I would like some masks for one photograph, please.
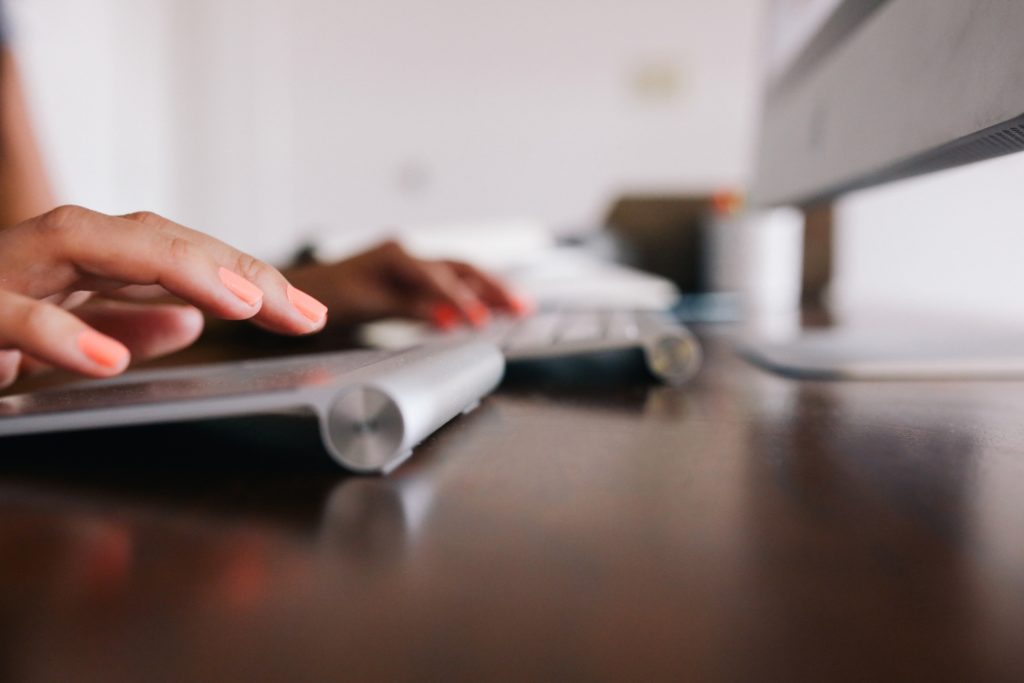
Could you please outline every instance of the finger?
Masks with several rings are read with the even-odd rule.
[[[265,271],[277,271],[247,255],[198,232],[183,228],[152,214],[138,214],[132,219],[108,216],[77,207],[60,207],[33,222],[36,252],[47,255],[53,269],[62,272],[71,269],[74,273],[64,285],[85,289],[107,290],[129,284],[156,285],[218,317],[236,320],[254,318],[266,304],[270,311],[261,318],[264,325],[279,332],[297,334],[312,332],[323,326],[313,323],[287,300],[286,283],[279,273],[277,286],[266,298],[262,289],[251,281],[251,275],[240,271],[240,265],[255,271],[258,263]]]
[[[45,363],[93,377],[104,377],[118,374],[126,368],[130,360],[130,352],[122,343],[95,330],[71,313],[53,304],[10,292],[0,291],[0,347],[13,348],[24,352]]]
[[[217,316],[229,319],[248,319],[258,313],[263,298],[251,282],[248,290],[240,283],[221,273],[219,264],[207,250],[184,234],[167,230],[157,230],[123,218],[109,216],[78,207],[61,207],[33,220],[27,239],[35,239],[37,253],[46,255],[53,270],[74,272],[69,281],[61,281],[58,290],[70,287],[103,291],[121,287],[126,284],[160,285]],[[23,293],[40,296],[39,292],[18,288]]]
[[[21,362],[18,374],[21,377],[35,375],[47,371],[52,370],[52,366],[21,352]]]
[[[483,301],[490,307],[505,310],[518,315],[526,315],[534,309],[532,303],[522,296],[514,293],[499,280],[469,264],[457,261],[445,261],[447,265],[465,282],[474,289]]]
[[[211,236],[180,225],[153,213],[143,212],[127,215],[125,219],[181,238],[198,245],[220,265],[243,280],[256,286],[262,295],[263,305],[253,318],[253,322],[269,330],[297,334],[306,334],[318,331],[325,326],[327,315],[327,307],[306,293],[296,288],[275,268]],[[180,296],[179,292],[167,287],[169,291]]]
[[[172,297],[166,289],[158,285],[130,285],[114,290],[103,293],[106,298],[126,301],[147,302],[151,302],[158,299],[171,299]]]
[[[11,385],[18,377],[21,364],[22,356],[21,352],[16,350],[7,350],[5,351],[0,351],[0,389]]]
[[[435,321],[442,327],[449,327],[448,320],[461,317],[476,327],[481,327],[490,322],[491,316],[488,308],[474,289],[455,274],[446,264],[420,262],[418,266],[429,285],[429,289],[441,302],[435,302],[433,314]]]
[[[61,293],[44,298],[48,302],[58,305],[67,310],[76,308],[84,304],[92,298],[93,292],[85,291],[74,291]]]
[[[401,279],[423,290],[424,295],[412,306],[416,311],[417,317],[428,317],[441,327],[451,327],[461,318],[476,326],[481,326],[489,322],[490,315],[486,306],[474,290],[460,279],[453,269],[443,262],[424,261],[411,256],[398,243],[390,242],[381,247],[381,254],[391,265]],[[430,312],[425,316],[423,312],[428,306]]]
[[[129,349],[133,360],[139,361],[166,355],[191,345],[202,332],[204,320],[200,310],[190,306],[163,304],[159,305],[130,303],[105,300],[97,300],[75,311],[76,315],[87,324],[101,332],[119,340]]]

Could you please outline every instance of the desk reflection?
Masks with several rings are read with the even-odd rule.
[[[434,484],[427,474],[415,474],[409,477],[383,478],[349,478],[337,484],[326,499],[319,534],[320,543],[327,557],[336,557],[375,566],[390,565],[402,561],[414,546],[426,523],[435,497]]]
[[[5,463],[0,490],[0,678],[38,682],[378,680],[1022,680],[1024,615],[1020,529],[1024,528],[1022,384],[799,383],[761,373],[710,345],[708,369],[682,390],[637,382],[560,388],[511,383],[469,414],[431,436],[408,463],[388,478],[346,478],[288,438],[271,442],[255,432],[235,454],[209,458],[227,439],[166,434],[167,454],[139,453],[138,439],[126,438],[122,454],[88,461],[75,454],[41,460],[32,447]]]
[[[761,384],[761,414],[748,425],[744,527],[748,552],[743,598],[760,618],[747,624],[747,639],[756,646],[736,665],[739,679],[754,678],[766,667],[798,680],[833,678],[835,671],[826,667],[827,656],[791,657],[795,649],[825,654],[844,651],[849,642],[872,643],[858,657],[857,666],[919,680],[984,680],[995,674],[982,655],[981,620],[973,574],[974,522],[978,464],[985,456],[977,420],[948,412],[941,390],[931,394],[896,384],[850,384],[839,394],[831,383],[782,382],[770,377]],[[809,624],[843,623],[843,628],[808,629]],[[813,544],[805,534],[794,533],[798,526],[813,531]],[[892,625],[880,638],[879,623]],[[923,642],[918,634],[930,631],[933,636]]]

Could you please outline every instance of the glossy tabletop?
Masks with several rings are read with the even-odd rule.
[[[387,478],[346,478],[325,458],[305,424],[264,421],[4,440],[0,477],[0,677],[13,681],[242,681],[559,680],[656,681],[1024,680],[1024,382],[839,383],[800,382],[769,375],[743,363],[720,339],[706,338],[707,364],[696,380],[682,390],[653,385],[630,364],[516,369],[497,394],[429,439],[408,464]]]

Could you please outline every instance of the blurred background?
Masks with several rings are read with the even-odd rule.
[[[626,190],[698,191],[739,184],[750,164],[757,88],[758,1],[736,0],[705,3],[671,0],[438,0],[429,3],[395,0],[10,0],[14,33],[49,159],[63,199],[112,212],[148,206],[265,255],[282,255],[309,231],[376,231],[395,225],[528,219],[563,225],[597,223],[613,197]]]
[[[760,91],[836,4],[836,0],[435,0],[288,0],[8,0],[11,36],[22,65],[38,130],[60,199],[108,212],[150,209],[216,235],[268,259],[282,261],[303,241],[345,241],[362,245],[401,226],[480,225],[523,219],[555,229],[599,227],[615,199],[625,194],[695,195],[750,185]],[[854,195],[838,205],[832,300],[846,307],[904,306],[1009,318],[1023,314],[1024,207],[1015,197],[1024,159],[1014,156]]]

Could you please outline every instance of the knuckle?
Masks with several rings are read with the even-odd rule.
[[[388,239],[381,244],[379,248],[383,253],[395,256],[402,257],[408,255],[405,249],[401,244],[401,243],[394,239]]]
[[[459,263],[451,261],[445,261],[441,264],[447,276],[455,280],[461,280],[464,273],[464,270]]]
[[[447,284],[453,283],[457,280],[452,269],[442,262],[426,262],[421,265],[435,280]]]
[[[41,218],[40,224],[45,231],[51,233],[67,233],[80,227],[88,218],[90,214],[88,210],[76,205],[62,205],[48,211]]]
[[[421,264],[419,267],[423,277],[428,282],[436,289],[443,291],[447,289],[449,279],[443,269],[437,267],[431,264]]]
[[[188,240],[181,237],[171,237],[167,243],[167,253],[171,264],[175,267],[182,267],[195,258],[195,246]]]
[[[158,227],[166,223],[166,219],[156,213],[149,211],[138,211],[124,215],[123,218],[149,226]]]
[[[235,264],[236,272],[246,278],[251,282],[255,282],[270,276],[276,275],[276,270],[268,264],[248,254],[242,253],[238,257]]]

